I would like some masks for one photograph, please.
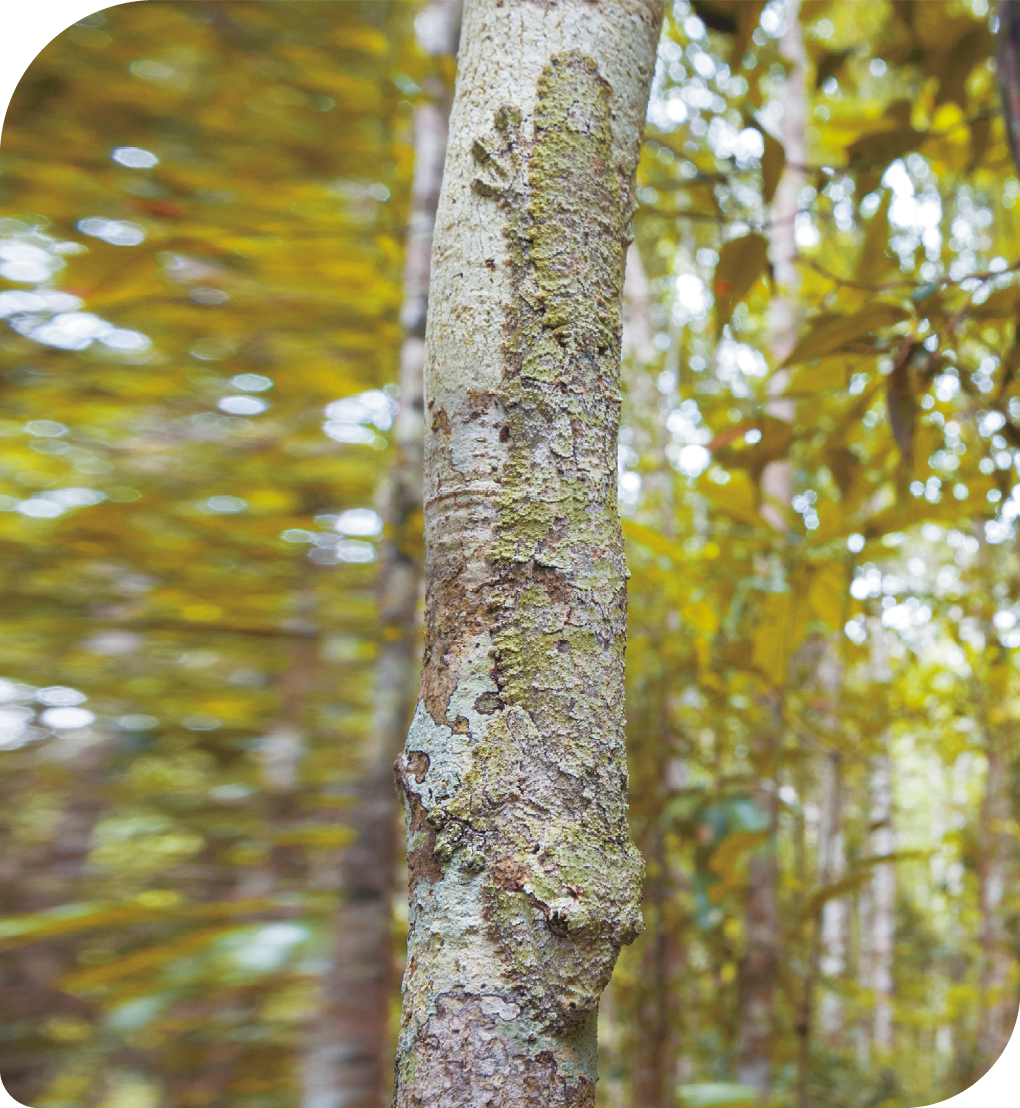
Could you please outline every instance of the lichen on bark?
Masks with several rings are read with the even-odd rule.
[[[471,121],[451,147],[440,217],[450,245],[438,233],[434,270],[447,296],[430,298],[426,470],[427,598],[422,697],[396,772],[407,808],[412,896],[395,1104],[579,1105],[593,1103],[595,1013],[621,946],[639,934],[642,862],[628,835],[623,717],[626,575],[616,497],[622,278],[640,133],[662,10],[656,0],[627,0],[605,7],[577,2],[507,5],[480,0],[468,6],[454,123]],[[522,54],[499,59],[494,92],[481,88],[483,40],[494,50],[498,39],[521,46]]]

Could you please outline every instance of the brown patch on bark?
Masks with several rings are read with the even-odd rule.
[[[484,715],[493,715],[504,707],[502,700],[495,691],[486,691],[478,696],[474,703],[474,710],[478,713]]]
[[[517,892],[521,891],[531,875],[529,868],[519,860],[511,857],[505,857],[492,864],[490,871],[493,880],[497,887],[506,891]]]
[[[467,418],[473,420],[480,418],[488,413],[493,407],[498,405],[499,401],[497,396],[490,392],[482,392],[471,390],[466,393]]]
[[[441,431],[445,434],[449,434],[449,423],[447,415],[443,407],[434,411],[431,423],[431,429],[433,433]],[[430,403],[429,408],[433,407]]]
[[[408,773],[413,774],[417,784],[422,783],[430,765],[430,759],[427,753],[420,751],[411,751],[402,757]],[[398,775],[398,783],[402,784],[399,774],[401,773],[400,758],[395,766],[395,771]]]
[[[409,896],[413,897],[418,882],[424,880],[433,883],[443,878],[443,872],[435,855],[436,831],[427,821],[427,812],[422,805],[416,792],[409,788],[409,776],[413,775],[417,783],[421,783],[429,766],[428,755],[420,751],[413,751],[399,755],[394,765],[394,775],[399,788],[405,796],[409,810],[408,823],[409,838],[413,839],[419,832],[424,832],[426,839],[424,844],[408,852],[407,861],[409,876]]]

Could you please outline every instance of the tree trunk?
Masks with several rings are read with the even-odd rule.
[[[370,742],[351,820],[359,835],[341,859],[340,888],[342,901],[335,923],[333,952],[323,999],[303,1068],[303,1108],[381,1108],[388,1098],[390,1003],[395,983],[392,914],[398,841],[397,810],[391,767],[404,739],[413,701],[414,670],[418,659],[417,610],[421,579],[420,534],[425,328],[434,227],[446,149],[449,91],[437,76],[427,80],[413,118],[415,161],[406,244],[402,322],[405,336],[402,346],[395,435],[396,454],[379,501],[385,527],[377,589],[382,634],[375,674],[375,710]],[[431,0],[418,17],[419,48],[432,56],[455,55],[460,24],[460,0]]]
[[[872,920],[871,957],[871,985],[874,995],[872,1042],[878,1056],[887,1058],[892,1051],[894,1030],[892,1005],[894,988],[893,967],[895,932],[896,878],[894,864],[888,863],[874,867],[871,884]],[[871,783],[872,801],[871,826],[871,855],[890,854],[895,848],[892,795],[892,760],[887,753],[873,758]]]
[[[662,14],[659,0],[623,0],[597,5],[578,0],[469,0],[465,7],[457,86],[434,249],[427,338],[425,475],[426,643],[419,703],[396,774],[405,796],[410,874],[410,933],[396,1076],[396,1107],[562,1108],[594,1104],[596,1008],[621,946],[638,934],[641,861],[627,834],[623,729],[623,661],[626,603],[622,537],[615,504],[621,289],[636,166]]]
[[[830,884],[839,881],[845,874],[845,852],[842,825],[842,797],[841,764],[835,756],[827,759],[826,806],[825,824],[822,833],[825,863],[820,868],[820,884]],[[843,897],[836,897],[826,902],[822,909],[820,935],[821,947],[819,966],[822,974],[832,982],[842,978],[846,968],[847,904]],[[831,1050],[840,1044],[844,1026],[843,1003],[831,989],[823,994],[819,1004],[819,1023],[823,1038]]]
[[[746,953],[739,966],[740,1016],[737,1075],[740,1082],[758,1088],[762,1099],[767,1097],[772,1082],[771,1043],[776,980],[781,942],[777,894],[778,747],[782,740],[784,690],[776,690],[776,728],[755,740],[755,756],[764,780],[756,790],[756,801],[769,815],[770,835],[764,850],[753,857],[749,867],[749,886],[745,913]],[[799,19],[800,0],[787,0],[785,7],[786,30],[782,42],[782,53],[793,63],[784,81],[781,135],[787,162],[772,205],[770,254],[778,292],[771,304],[771,341],[773,361],[779,365],[791,351],[796,341],[798,319],[795,292],[797,287],[795,217],[804,180],[806,91],[805,84],[806,58]],[[785,534],[792,495],[792,461],[782,457],[766,464],[761,477],[762,518],[774,529]],[[766,414],[792,424],[795,414],[794,401],[781,397],[790,379],[782,369],[771,377]]]
[[[61,817],[46,841],[34,846],[5,841],[0,877],[0,913],[17,914],[42,911],[83,898],[92,833],[107,804],[105,779],[113,745],[110,739],[84,733],[76,747],[70,739],[49,739],[46,745],[38,747],[33,769],[43,769],[43,779],[62,778]],[[0,1041],[0,1076],[9,1094],[22,1104],[34,1104],[65,1058],[49,1044],[44,1029],[48,1021],[71,1020],[92,1024],[97,1018],[95,1003],[62,990],[60,980],[77,965],[75,943],[73,938],[51,938],[5,953],[0,959],[0,1022],[15,1030],[15,1038]]]
[[[982,1075],[1000,1056],[1012,1032],[1017,1016],[1015,969],[1016,956],[1003,912],[1003,896],[1015,876],[1015,847],[1010,828],[1012,817],[1010,770],[1001,738],[993,730],[988,734],[987,775],[978,831],[979,843],[979,879],[981,922],[980,938],[982,958],[977,1044],[978,1076]]]
[[[668,613],[664,612],[650,644],[650,659],[660,659],[659,671],[646,669],[635,699],[642,709],[630,728],[631,765],[636,768],[632,788],[632,824],[640,829],[637,839],[648,866],[642,905],[647,929],[641,940],[641,968],[624,1001],[629,1018],[627,1052],[631,1078],[630,1103],[636,1108],[672,1108],[676,1098],[679,1016],[678,978],[682,961],[677,914],[677,873],[667,857],[663,813],[671,795],[671,779],[667,768],[674,751],[668,708],[669,680],[661,665]],[[657,528],[665,535],[673,535],[672,472],[664,451],[669,438],[660,408],[661,395],[652,372],[657,355],[650,285],[636,243],[628,248],[623,294],[623,373],[635,449],[642,459],[651,459],[657,472],[645,475],[643,506],[658,508]]]

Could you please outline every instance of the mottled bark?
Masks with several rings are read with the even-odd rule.
[[[594,1103],[596,1006],[622,945],[638,934],[641,861],[627,834],[623,718],[623,659],[626,607],[622,537],[616,510],[616,445],[619,416],[620,300],[637,159],[662,13],[657,0],[624,0],[600,6],[579,0],[471,0],[466,4],[456,93],[436,231],[427,333],[425,474],[426,643],[419,703],[397,771],[408,818],[410,929],[395,1090],[396,1107],[564,1108]]]
[[[1007,889],[1016,879],[1016,846],[1011,828],[1013,824],[1011,767],[1006,756],[1006,745],[1001,736],[992,730],[987,737],[987,776],[978,829],[979,863],[979,893],[981,918],[980,941],[982,957],[977,1043],[978,1076],[984,1073],[1000,1056],[1013,1030],[1017,1016],[1016,952],[1003,912],[1003,899]]]
[[[422,577],[420,530],[425,332],[434,227],[446,149],[450,91],[437,75],[424,81],[423,95],[416,105],[413,125],[415,160],[407,233],[401,323],[404,330],[397,398],[399,406],[394,432],[395,456],[378,499],[385,526],[377,585],[381,639],[375,671],[374,719],[350,822],[359,836],[342,856],[340,871],[341,904],[335,922],[333,948],[323,998],[303,1067],[303,1108],[379,1108],[388,1101],[390,1054],[389,1013],[395,983],[392,914],[398,844],[398,812],[391,767],[404,739],[413,704],[413,682],[418,659],[417,609]],[[456,54],[461,14],[460,0],[431,0],[418,15],[418,46],[433,58]]]

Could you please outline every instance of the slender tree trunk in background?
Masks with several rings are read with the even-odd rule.
[[[5,915],[41,911],[85,897],[82,887],[94,828],[107,805],[103,783],[111,742],[86,733],[79,739],[50,739],[37,755],[40,761],[64,762],[62,767],[46,766],[52,779],[64,771],[66,783],[60,818],[47,840],[35,847],[6,843],[0,867],[0,910]],[[74,939],[47,939],[6,953],[0,960],[0,1022],[15,1028],[32,1028],[21,1038],[0,1042],[0,1075],[10,1096],[27,1105],[36,1104],[54,1070],[43,1027],[50,1019],[74,1019],[94,1023],[97,1014],[93,1003],[63,991],[59,984],[64,975],[77,967]]]
[[[837,758],[831,756],[826,763],[826,825],[823,831],[823,842],[827,844],[824,884],[836,883],[845,873],[845,851],[842,825],[843,793],[841,765]],[[847,904],[844,898],[836,897],[826,902],[822,909],[820,971],[831,980],[841,979],[846,969]],[[844,1028],[843,1004],[839,997],[827,990],[819,1002],[819,1022],[823,1038],[827,1046],[834,1048],[839,1044]]]
[[[839,951],[841,937],[839,923],[834,929],[830,918],[827,934],[825,909],[841,905],[838,900],[824,904],[820,917],[813,921],[810,953],[795,1023],[798,1040],[798,1064],[797,1097],[798,1108],[809,1108],[809,1072],[818,972],[836,974],[842,971],[842,959],[829,952]],[[823,799],[824,806],[819,836],[817,884],[823,888],[836,880],[841,870],[841,844],[842,786],[839,757],[830,755],[826,760]],[[827,994],[822,999],[838,1003],[838,999]],[[838,1023],[841,1027],[841,1016],[837,1006]]]
[[[997,38],[996,65],[1007,138],[1014,162],[1020,170],[1020,0],[999,0],[998,9],[999,28]]]
[[[641,940],[641,962],[628,1007],[631,1013],[629,1055],[631,1075],[631,1103],[634,1108],[671,1108],[675,1104],[679,1051],[678,1030],[680,1022],[679,974],[683,961],[677,905],[677,875],[667,856],[663,818],[675,776],[667,772],[672,748],[667,714],[668,676],[661,673],[650,676],[653,685],[638,696],[644,711],[635,722],[635,769],[642,776],[634,778],[635,812],[639,842],[648,867],[643,898],[646,931]]]
[[[391,766],[403,742],[413,702],[413,684],[418,655],[417,610],[421,578],[420,535],[425,329],[434,225],[446,150],[449,92],[437,76],[428,80],[414,114],[414,171],[406,245],[402,323],[404,330],[398,390],[399,410],[395,426],[395,458],[379,500],[385,527],[377,586],[382,636],[376,665],[374,721],[350,822],[359,837],[344,853],[341,865],[341,905],[336,919],[331,967],[324,985],[324,1001],[305,1060],[302,1108],[381,1108],[388,1098],[391,1041],[389,1034],[390,1003],[395,983],[392,908],[399,836]],[[418,16],[418,45],[433,57],[456,54],[461,12],[460,0],[431,0]]]
[[[776,189],[771,212],[770,255],[776,292],[770,303],[771,352],[774,365],[779,366],[794,348],[803,307],[797,295],[800,282],[795,260],[797,255],[795,224],[800,202],[800,193],[806,183],[806,142],[805,137],[807,106],[806,79],[807,59],[799,17],[800,0],[785,0],[786,29],[782,41],[781,53],[792,63],[784,80],[781,98],[783,107],[780,135],[787,163]],[[792,493],[792,462],[786,457],[767,463],[761,476],[762,515],[774,529],[785,532]],[[773,374],[768,383],[769,401],[766,405],[766,414],[787,423],[793,423],[796,404],[782,396],[789,383],[789,372],[784,369]]]
[[[682,960],[676,911],[676,874],[666,855],[662,815],[670,796],[671,779],[666,767],[673,754],[670,730],[667,676],[661,672],[646,674],[650,686],[638,693],[637,702],[643,709],[631,728],[631,763],[637,772],[632,781],[632,823],[639,827],[639,844],[648,866],[643,899],[646,930],[641,940],[641,968],[626,1000],[632,1030],[627,1052],[631,1077],[631,1104],[636,1108],[672,1108],[676,1097],[679,1011],[678,973]],[[654,458],[656,471],[643,479],[657,481],[652,495],[659,510],[657,525],[663,534],[673,534],[672,471],[664,452],[668,437],[660,408],[661,395],[650,370],[657,354],[651,308],[651,288],[636,244],[628,248],[623,294],[623,331],[624,383],[630,409],[635,448],[641,458]],[[659,627],[658,645],[651,648],[652,657],[661,658],[666,627],[664,618]]]
[[[405,794],[410,874],[410,930],[394,1102],[397,1108],[569,1108],[594,1104],[596,1008],[621,946],[639,933],[641,861],[627,834],[623,727],[623,657],[626,611],[622,538],[616,510],[616,452],[619,415],[620,299],[637,160],[663,10],[657,0],[623,0],[597,5],[578,0],[469,0],[465,7],[457,84],[433,256],[426,366],[425,520],[426,542],[426,643],[419,705],[395,773]]]
[[[782,741],[782,693],[777,694],[775,729],[755,740],[755,754],[763,779],[755,791],[757,804],[769,815],[769,842],[751,859],[745,920],[746,952],[739,966],[740,1017],[737,1074],[739,1082],[758,1088],[762,1100],[768,1095],[772,1080],[771,1044],[776,980],[782,937],[777,904],[777,884],[778,748]],[[787,164],[773,200],[770,253],[777,292],[771,303],[772,355],[774,364],[779,365],[795,346],[798,325],[795,217],[804,180],[806,91],[805,86],[806,58],[799,19],[799,0],[786,0],[786,29],[782,42],[782,54],[793,63],[784,81],[781,133]],[[762,516],[776,531],[785,532],[792,493],[792,462],[783,457],[766,464],[761,477]],[[789,375],[782,369],[771,377],[766,414],[791,424],[795,416],[794,402],[782,397]]]
[[[981,920],[980,940],[982,956],[977,1044],[978,1076],[982,1075],[1000,1056],[1013,1030],[1017,1017],[1016,952],[1003,913],[1003,896],[1010,884],[1016,880],[1016,846],[1010,828],[1014,814],[1012,808],[1012,776],[1006,753],[1006,745],[994,727],[987,730],[987,776],[978,829],[980,910]]]
[[[894,1045],[893,998],[894,989],[893,966],[895,938],[896,876],[894,863],[875,865],[871,883],[872,915],[871,966],[871,985],[874,995],[872,1043],[879,1058],[888,1058]],[[870,853],[877,856],[892,853],[895,848],[895,833],[893,820],[892,759],[888,754],[880,754],[872,760],[871,789],[872,800]]]
[[[873,1030],[873,1009],[868,1007],[864,1001],[873,988],[873,896],[870,884],[866,884],[859,890],[856,903],[857,913],[857,935],[856,966],[858,991],[862,998],[855,1029],[856,1058],[858,1067],[863,1071],[870,1067]]]

